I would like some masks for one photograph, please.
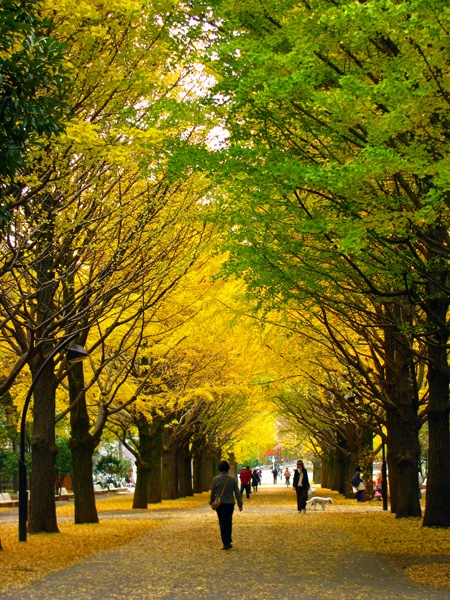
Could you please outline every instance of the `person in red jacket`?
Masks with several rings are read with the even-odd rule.
[[[239,475],[241,483],[240,493],[243,498],[243,492],[245,489],[247,499],[250,499],[250,493],[251,493],[250,489],[252,477],[252,473],[248,465],[241,470]]]

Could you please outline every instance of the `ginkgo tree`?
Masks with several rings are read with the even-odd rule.
[[[188,177],[172,184],[166,179],[160,150],[164,140],[172,134],[164,119],[164,104],[182,78],[176,68],[169,67],[168,18],[172,3],[154,5],[138,2],[114,2],[106,6],[91,1],[59,3],[49,1],[45,7],[53,19],[55,36],[66,44],[67,57],[73,72],[69,103],[72,116],[64,134],[48,141],[29,156],[33,166],[21,179],[22,194],[27,196],[27,202],[10,220],[1,252],[5,272],[1,282],[3,303],[1,309],[3,338],[16,360],[1,385],[1,393],[7,392],[27,364],[34,379],[48,353],[62,337],[79,329],[79,342],[84,343],[90,330],[109,311],[109,329],[104,329],[100,338],[109,335],[121,321],[126,306],[131,306],[134,319],[166,294],[195,260],[202,229],[193,215],[200,192]],[[57,530],[53,491],[55,391],[67,372],[64,361],[57,368],[50,363],[34,390],[32,453],[33,461],[29,528],[32,532]],[[73,396],[70,403],[75,406],[84,386],[73,384],[76,367],[72,367]]]
[[[263,396],[258,381],[258,375],[264,363],[264,347],[256,332],[244,331],[242,323],[232,323],[233,317],[224,306],[224,301],[231,302],[235,286],[210,279],[211,267],[216,261],[210,261],[200,270],[184,280],[184,290],[166,298],[165,311],[170,306],[177,306],[176,317],[182,321],[176,328],[166,314],[167,332],[160,331],[157,344],[150,344],[141,347],[140,369],[145,373],[152,367],[153,373],[134,404],[116,415],[107,427],[116,432],[121,441],[137,458],[138,473],[134,501],[134,508],[147,508],[147,502],[158,502],[163,497],[175,497],[192,494],[191,479],[191,458],[194,462],[194,486],[197,492],[209,487],[212,472],[209,467],[212,456],[222,449],[224,453],[234,450],[237,439],[249,437],[249,422],[256,423],[264,411]]]
[[[232,252],[231,271],[244,273],[263,303],[275,296],[295,299],[299,307],[306,306],[308,293],[315,290],[327,303],[348,286],[354,294],[406,316],[403,322],[385,323],[388,343],[397,344],[394,352],[401,352],[410,331],[425,344],[424,356],[427,366],[430,457],[424,526],[449,526],[450,514],[445,498],[450,494],[449,387],[450,376],[447,363],[449,282],[448,91],[449,6],[443,0],[367,2],[313,0],[309,2],[221,2],[204,2],[186,3],[191,21],[200,23],[196,33],[203,38],[203,64],[217,79],[204,102],[222,118],[229,137],[224,149],[211,154],[198,149],[194,164],[203,163],[226,192],[217,194],[215,218],[226,230],[226,247]]]

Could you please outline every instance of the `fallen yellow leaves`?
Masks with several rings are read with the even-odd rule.
[[[194,496],[172,500],[164,500],[160,503],[156,504],[149,504],[147,510],[153,511],[166,510],[172,510],[191,509],[205,504],[209,499],[209,493],[202,493]],[[117,496],[110,498],[101,498],[97,500],[96,504],[98,512],[115,511],[125,511],[132,510],[133,496],[128,494],[121,496]],[[57,507],[57,516],[74,516],[74,504]],[[147,509],[136,509],[132,512],[141,512],[145,513]]]
[[[382,554],[387,554],[417,556],[430,556],[450,553],[450,532],[446,529],[422,527],[422,518],[395,519],[395,515],[387,512],[380,512],[375,514],[367,512],[340,514],[338,521],[341,527],[355,532],[355,544],[364,550],[378,552]]]
[[[325,509],[309,510],[305,516],[297,514],[295,493],[290,489],[273,486],[261,489],[251,497],[250,501],[244,500],[244,512],[235,514],[234,525],[237,550],[245,547],[245,557],[252,564],[264,563],[266,572],[279,572],[278,558],[280,551],[291,558],[282,565],[285,577],[295,576],[301,566],[302,573],[320,580],[325,576],[334,577],[331,567],[336,558],[347,561],[355,549],[398,557],[435,557],[432,565],[424,564],[409,567],[404,572],[420,584],[448,587],[450,580],[450,564],[439,564],[439,555],[450,555],[450,531],[441,529],[421,527],[421,519],[395,519],[394,515],[383,511],[380,502],[358,503],[354,500],[347,500],[335,492],[318,488],[316,495],[331,497],[334,503]],[[161,589],[170,587],[175,569],[178,579],[199,597],[207,593],[216,574],[217,564],[211,564],[211,573],[203,556],[214,554],[220,545],[217,517],[207,506],[209,493],[149,505],[148,510],[132,510],[132,496],[101,497],[96,500],[101,522],[94,525],[75,525],[68,522],[73,514],[73,504],[57,508],[59,523],[61,534],[29,536],[27,545],[17,542],[17,524],[2,527],[2,540],[4,551],[0,553],[0,588],[19,587],[32,580],[90,557],[134,541],[133,553],[124,555],[132,566],[135,548],[144,547],[143,561],[147,561],[147,546],[152,539],[152,562],[158,555],[161,562],[156,568]],[[322,560],[313,564],[298,539],[308,539]],[[238,569],[240,559],[237,551],[228,558]],[[255,587],[260,572],[255,571]],[[151,536],[144,536],[152,528]],[[186,560],[187,547],[190,559]],[[182,574],[179,565],[184,565]],[[191,557],[199,557],[197,562]]]
[[[422,527],[422,518],[396,519],[394,514],[386,511],[378,510],[374,511],[373,506],[377,504],[380,510],[380,503],[373,501],[356,505],[355,501],[342,500],[342,496],[328,490],[322,491],[331,496],[336,505],[337,511],[330,514],[329,518],[333,519],[333,524],[354,536],[354,545],[365,551],[396,556],[412,556],[416,557],[439,556],[446,556],[450,554],[450,533],[448,529]],[[416,582],[423,585],[431,585],[437,587],[450,587],[450,564],[417,564],[407,568],[403,571]],[[351,502],[358,510],[339,512],[339,509]]]
[[[102,521],[97,524],[76,525],[68,522],[58,522],[60,534],[43,534],[28,536],[27,544],[18,542],[18,524],[3,525],[1,529],[1,538],[3,550],[0,554],[0,588],[17,588],[34,579],[43,577],[49,572],[62,569],[83,559],[120,546],[133,540],[152,528],[167,522],[163,520],[129,519],[119,517]],[[206,504],[210,494],[204,493],[193,497],[164,501],[160,504],[149,505],[149,510],[170,510],[193,509]],[[97,508],[100,513],[106,511],[131,511],[133,497],[128,495],[102,499],[97,502]],[[57,516],[73,516],[75,507],[71,504],[57,508]],[[140,512],[144,514],[148,511],[132,511],[133,515]]]
[[[413,580],[417,583],[424,585],[431,585],[437,587],[450,587],[450,564],[441,564],[434,563],[430,564],[417,564],[405,569],[405,573]]]
[[[136,538],[149,529],[159,526],[163,521],[156,521],[116,519],[101,522],[97,524],[81,525],[66,522],[59,524],[60,534],[41,534],[28,536],[27,543],[19,543],[18,538],[18,529],[16,524],[9,524],[2,527],[2,545],[4,549],[0,554],[0,588],[17,588],[33,579],[40,578],[52,571],[59,570],[101,552],[116,548]]]

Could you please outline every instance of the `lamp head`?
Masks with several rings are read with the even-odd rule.
[[[80,345],[72,345],[67,351],[67,359],[69,363],[73,363],[80,362],[84,360],[89,357],[89,353]]]

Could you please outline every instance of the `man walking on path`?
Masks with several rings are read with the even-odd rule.
[[[252,478],[252,474],[250,469],[248,465],[242,469],[239,476],[241,482],[241,486],[240,493],[243,498],[243,494],[244,490],[246,491],[246,495],[247,499],[250,499],[250,492],[251,494],[250,486]]]
[[[238,487],[238,483],[236,479],[229,475],[230,464],[225,460],[221,460],[218,465],[220,474],[213,479],[211,486],[210,505],[217,498],[221,497],[221,502],[216,512],[218,516],[221,535],[223,546],[223,550],[228,550],[232,548],[232,520],[236,497],[240,512],[243,509],[242,500]]]
[[[297,502],[298,512],[301,513],[301,512],[306,513],[306,504],[308,493],[309,487],[310,489],[307,471],[304,467],[302,460],[297,460],[297,467],[294,471],[293,488],[296,492],[297,496]]]

